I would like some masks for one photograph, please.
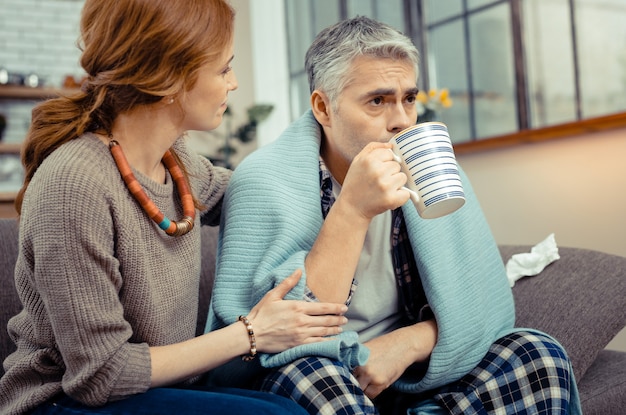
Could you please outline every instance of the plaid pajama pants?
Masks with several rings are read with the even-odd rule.
[[[496,341],[478,366],[458,381],[431,392],[428,400],[436,404],[440,413],[459,414],[516,414],[520,415],[543,414],[566,414],[568,410],[570,377],[570,366],[568,358],[562,348],[548,337],[534,332],[518,331]],[[360,388],[356,379],[342,364],[327,358],[317,357],[306,357],[273,371],[264,378],[261,386],[262,390],[291,398],[312,414],[378,414],[378,409]],[[409,409],[420,404],[404,393],[402,409],[387,410],[389,414],[408,413],[418,413]]]

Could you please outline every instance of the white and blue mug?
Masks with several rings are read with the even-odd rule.
[[[421,217],[425,219],[430,219],[442,217],[455,211],[465,204],[465,197],[459,171],[448,130],[446,125],[440,122],[427,122],[414,125],[405,129],[394,136],[391,140],[396,161],[400,163],[403,171],[408,177],[406,188],[411,194],[411,199]]]

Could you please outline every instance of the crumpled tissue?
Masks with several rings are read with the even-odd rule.
[[[534,276],[538,274],[549,264],[560,258],[553,232],[544,240],[532,248],[530,253],[523,253],[512,255],[506,265],[506,273],[511,287],[514,287],[516,281],[525,276]]]

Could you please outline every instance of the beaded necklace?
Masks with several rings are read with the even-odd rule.
[[[109,148],[122,177],[127,187],[142,208],[155,223],[170,236],[180,236],[190,232],[194,225],[195,213],[195,207],[189,186],[180,167],[169,150],[165,152],[162,161],[172,177],[175,183],[181,198],[184,217],[178,221],[172,221],[163,214],[151,199],[147,195],[134,175],[130,166],[119,144],[116,140],[109,141]]]

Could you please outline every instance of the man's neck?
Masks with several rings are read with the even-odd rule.
[[[341,185],[342,185],[350,165],[341,155],[329,145],[324,133],[322,136],[322,141],[320,150],[320,154],[327,168],[330,172],[335,180]]]

